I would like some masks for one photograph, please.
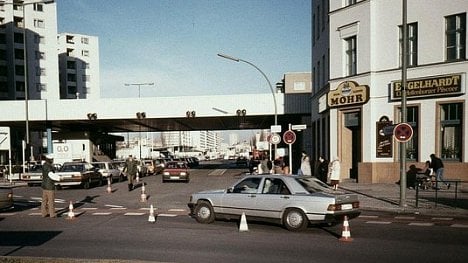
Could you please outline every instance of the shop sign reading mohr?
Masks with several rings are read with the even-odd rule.
[[[336,90],[331,90],[328,94],[328,106],[331,108],[345,106],[363,104],[367,103],[369,99],[369,86],[365,85],[360,85],[354,81],[346,81],[339,84]]]

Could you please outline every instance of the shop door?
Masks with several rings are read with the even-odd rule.
[[[347,130],[343,133],[346,134],[350,143],[349,148],[348,147],[349,152],[347,154],[350,162],[349,177],[358,181],[358,163],[361,162],[361,149],[362,151],[361,142],[361,116],[360,112],[353,112],[349,113],[345,113],[344,120],[344,129]]]

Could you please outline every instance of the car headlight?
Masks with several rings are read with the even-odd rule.
[[[180,175],[185,176],[186,174],[186,172],[181,172]]]

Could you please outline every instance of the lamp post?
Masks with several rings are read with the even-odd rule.
[[[141,86],[150,85],[152,85],[150,86],[154,85],[154,83],[126,83],[123,85],[128,86],[138,86],[138,96],[140,99],[141,95]]]
[[[218,53],[217,55],[220,57],[237,62],[243,62],[253,67],[258,71],[260,72],[267,82],[269,86],[270,90],[272,94],[274,105],[274,125],[277,126],[277,107],[276,96],[271,83],[267,76],[266,75],[262,70],[252,63],[248,61],[238,58],[229,55]],[[275,150],[274,152],[276,158],[277,147],[276,143],[274,146]],[[272,159],[272,156],[270,156],[270,159]]]
[[[138,86],[138,98],[141,98],[141,86],[149,85],[150,86],[154,85],[154,83],[126,83],[123,85],[128,86]],[[141,124],[139,124],[139,158],[141,162],[141,155],[142,151],[141,146]],[[138,112],[137,114],[137,118],[139,119],[143,119],[146,118],[146,113],[142,112],[143,113]]]
[[[407,33],[407,0],[402,0],[402,55],[401,60],[402,68],[401,77],[402,75],[401,84],[401,123],[406,123],[407,119],[406,91],[407,79],[407,42],[408,38]],[[400,149],[399,153],[400,163],[400,207],[407,207],[406,198],[406,176],[406,142],[400,142]]]

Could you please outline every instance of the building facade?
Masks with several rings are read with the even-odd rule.
[[[100,82],[99,59],[99,47],[98,38],[94,36],[66,33],[62,33],[57,36],[59,48],[60,82],[60,99],[96,99],[100,98]]]
[[[56,42],[57,34],[56,3],[29,3],[21,1],[12,1],[2,1],[0,4],[0,100],[24,100],[28,94],[27,99],[58,99],[59,90],[57,54]]]
[[[312,122],[317,124],[313,132],[315,139],[324,142],[323,148],[316,149],[315,153],[326,153],[333,158],[338,157],[341,161],[341,178],[370,183],[388,183],[397,181],[399,177],[399,153],[400,141],[407,141],[405,154],[408,167],[413,164],[420,168],[432,153],[444,160],[446,178],[467,179],[468,175],[461,172],[468,169],[468,148],[466,142],[468,117],[466,113],[468,62],[466,58],[466,45],[467,30],[466,15],[468,8],[468,2],[461,0],[448,1],[438,0],[407,0],[407,51],[406,89],[402,88],[403,10],[402,0],[348,0],[344,1],[313,1],[314,35],[313,47],[314,83],[312,109]],[[413,129],[406,134],[392,134],[393,128],[402,121],[402,107],[406,113],[406,121]],[[406,104],[402,103],[402,92],[406,94]]]

